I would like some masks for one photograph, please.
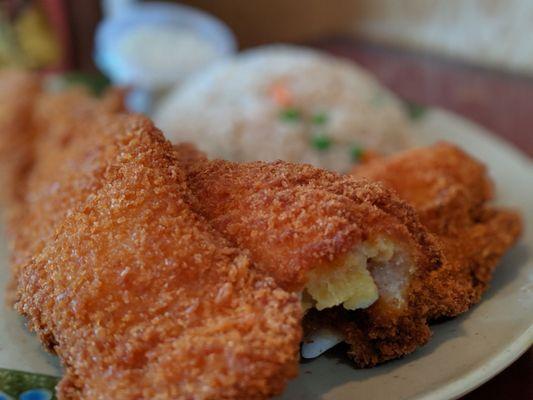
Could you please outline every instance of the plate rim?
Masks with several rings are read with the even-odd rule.
[[[533,317],[529,326],[522,334],[487,361],[475,367],[465,375],[414,397],[412,400],[453,400],[466,395],[490,380],[508,367],[522,355],[526,353],[533,344]],[[455,112],[438,107],[429,107],[427,119],[432,115],[437,118],[452,119],[459,123],[468,127],[468,135],[482,141],[488,136],[490,141],[500,146],[502,150],[510,156],[514,156],[515,160],[525,166],[529,166],[529,170],[533,172],[533,163],[528,155],[515,145],[476,122],[465,117]],[[418,124],[423,127],[424,118]]]
[[[411,400],[452,400],[457,399],[469,393],[484,384],[504,370],[509,366],[528,350],[532,346],[533,334],[533,322],[527,330],[522,333],[517,339],[485,363],[478,366],[464,376],[443,385],[430,391],[415,397]]]

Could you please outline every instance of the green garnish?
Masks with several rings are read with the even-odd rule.
[[[286,108],[280,111],[280,118],[282,121],[289,122],[295,122],[300,120],[301,116],[299,110],[292,108]]]
[[[350,154],[353,162],[359,162],[363,156],[364,154],[364,149],[361,147],[357,145],[354,145],[350,150]]]
[[[66,86],[74,86],[79,85],[86,86],[93,94],[98,96],[102,94],[110,85],[109,79],[104,76],[100,74],[91,74],[80,72],[74,71],[70,71],[72,72],[67,72],[62,75],[62,78]]]
[[[330,138],[327,136],[323,134],[318,134],[320,135],[315,135],[312,139],[312,144],[315,149],[322,151],[327,149],[331,146],[332,142]]]
[[[406,110],[409,116],[412,120],[417,120],[421,118],[425,113],[427,109],[425,106],[410,101],[406,101],[404,102]]]
[[[313,124],[317,125],[321,125],[325,124],[328,120],[328,118],[327,114],[323,112],[318,112],[320,113],[317,113],[312,116],[312,120]]]

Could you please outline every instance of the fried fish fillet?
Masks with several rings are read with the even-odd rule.
[[[24,190],[19,190],[19,198],[8,207],[7,232],[10,239],[10,253],[12,269],[12,276],[16,279],[18,268],[26,262],[53,232],[54,227],[66,214],[70,208],[78,203],[99,184],[98,175],[94,170],[102,167],[98,157],[105,149],[105,137],[97,133],[113,128],[113,120],[104,117],[119,112],[122,106],[114,93],[102,100],[93,98],[81,89],[73,89],[61,93],[51,94],[41,93],[34,102],[28,115],[33,124],[25,128],[33,132],[31,147],[31,165],[24,178]],[[12,283],[8,290],[8,301],[13,301],[14,292]],[[86,136],[83,147],[78,143],[81,136]],[[104,141],[99,145],[100,140]]]
[[[25,177],[32,164],[32,144],[34,133],[32,128],[33,106],[40,92],[41,81],[37,76],[23,71],[13,70],[0,70],[0,183],[2,187],[0,200],[9,207],[21,200],[25,187]]]
[[[82,132],[73,139],[57,165],[65,164],[64,170],[53,176],[41,174],[43,188],[58,183],[52,196],[45,199],[46,191],[41,192],[43,202],[56,202],[67,209],[54,223],[53,234],[47,234],[29,261],[21,266],[18,276],[18,311],[25,315],[45,345],[57,353],[65,366],[66,373],[58,388],[59,399],[263,399],[281,392],[288,379],[296,374],[298,344],[301,338],[301,310],[298,298],[279,288],[273,281],[258,274],[245,253],[231,246],[184,202],[188,189],[171,147],[149,121],[141,117],[110,115],[76,125]],[[42,217],[46,209],[35,212],[32,208],[41,206],[39,201],[28,204],[28,211]]]
[[[355,179],[308,166],[281,162],[268,163],[260,162],[238,164],[221,160],[209,161],[185,144],[175,148],[187,176],[187,182],[192,194],[189,204],[236,245],[249,251],[256,266],[272,277],[285,289],[301,293],[304,307],[308,309],[305,324],[309,335],[316,329],[326,327],[340,335],[350,345],[349,354],[359,366],[368,366],[409,353],[428,340],[430,333],[423,310],[418,309],[418,299],[424,288],[418,283],[442,263],[439,248],[433,245],[432,238],[421,225],[413,209],[381,185]]]
[[[485,166],[454,145],[442,142],[432,146],[411,150],[385,158],[378,158],[355,168],[352,175],[381,182],[396,191],[400,197],[415,207],[424,225],[439,239],[446,259],[443,267],[429,275],[425,283],[431,290],[431,295],[423,300],[430,309],[429,318],[434,319],[454,316],[467,310],[478,301],[490,282],[494,269],[507,250],[517,241],[522,229],[521,216],[514,211],[495,207],[486,204],[493,196],[493,185],[488,176]]]

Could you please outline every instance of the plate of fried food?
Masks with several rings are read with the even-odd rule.
[[[314,101],[299,103],[301,84],[293,82],[283,68],[293,69],[285,54],[274,83],[252,83],[270,99],[283,141],[265,143],[265,153],[286,140],[308,134],[317,153],[298,145],[283,160],[216,159],[216,147],[188,136],[187,143],[168,125],[164,129],[172,144],[148,117],[126,112],[120,91],[112,90],[98,99],[77,88],[53,93],[44,89],[41,77],[18,71],[0,73],[0,150],[4,228],[0,274],[6,303],[0,316],[0,398],[117,399],[449,399],[459,397],[497,374],[530,347],[533,338],[532,249],[533,172],[530,160],[474,124],[441,110],[429,110],[414,122],[397,146],[383,154],[370,146],[376,135],[388,140],[379,122],[396,111],[380,111],[353,122],[374,130],[373,138],[337,139],[326,127],[350,126],[352,115],[327,109],[329,94],[302,88]],[[372,83],[349,83],[371,94],[370,104],[394,108],[398,100]],[[240,147],[238,159],[252,146],[246,124],[240,120],[234,145]],[[325,154],[329,148],[355,156],[358,162],[341,172],[332,172],[347,164]],[[258,101],[249,100],[247,120],[253,122]],[[346,66],[341,66],[328,82],[342,82]],[[207,120],[217,104],[202,109]],[[356,112],[359,99],[348,100]],[[308,163],[296,162],[299,153]],[[167,111],[176,94],[164,106]],[[201,85],[214,80],[201,78]]]

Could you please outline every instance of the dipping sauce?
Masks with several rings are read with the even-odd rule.
[[[212,62],[219,56],[214,44],[203,38],[197,33],[190,30],[169,26],[146,25],[137,27],[119,39],[116,48],[119,58],[129,65],[134,67],[132,79],[140,86],[153,89],[164,87],[180,81],[191,73]]]

